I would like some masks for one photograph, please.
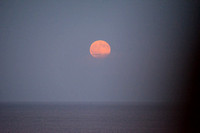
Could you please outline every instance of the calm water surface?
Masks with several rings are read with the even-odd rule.
[[[178,119],[181,117],[177,110],[173,110],[167,106],[143,105],[120,105],[86,104],[84,105],[78,104],[21,104],[0,104],[0,133],[175,133],[178,131],[179,125]]]

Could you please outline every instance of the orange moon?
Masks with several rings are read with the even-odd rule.
[[[90,53],[93,57],[98,58],[103,58],[109,55],[111,51],[111,48],[109,44],[105,41],[101,40],[96,40],[98,41],[93,42],[90,47]]]

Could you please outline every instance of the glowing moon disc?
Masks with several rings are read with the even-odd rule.
[[[98,41],[93,42],[90,47],[90,53],[93,57],[97,58],[101,58],[105,57],[110,54],[111,50],[110,46],[106,41],[100,40],[96,40]]]

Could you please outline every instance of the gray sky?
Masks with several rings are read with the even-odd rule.
[[[0,0],[0,101],[39,101],[94,102],[178,102],[184,92],[183,88],[186,78],[185,70],[191,53],[190,36],[193,35],[197,15],[195,3],[184,1],[158,1],[150,0],[144,1],[138,0],[124,1],[105,1],[99,0],[83,1],[47,0],[42,1],[30,0]],[[93,58],[89,53],[90,44],[97,40],[105,40],[111,45],[111,53],[107,58],[101,59]]]

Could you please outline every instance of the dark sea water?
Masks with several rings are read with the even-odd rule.
[[[95,104],[0,104],[0,133],[174,133],[178,132],[180,125],[179,121],[178,121],[181,116],[176,109],[161,105],[129,105]]]

